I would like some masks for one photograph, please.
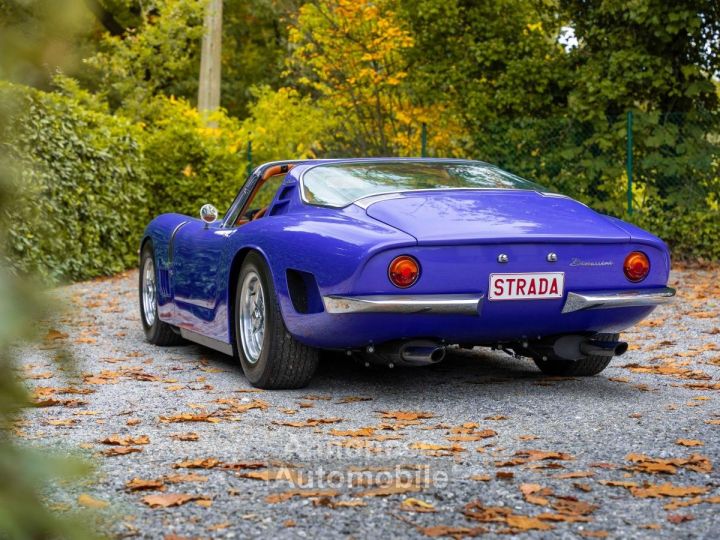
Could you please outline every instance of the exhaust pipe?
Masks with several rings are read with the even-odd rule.
[[[610,357],[623,355],[628,350],[628,345],[626,342],[614,341],[606,341],[589,340],[580,343],[579,349],[581,353],[587,356],[597,356]]]
[[[400,356],[403,363],[417,366],[434,364],[443,360],[446,353],[445,347],[442,347],[435,344],[430,344],[426,345],[422,344],[416,345],[412,342],[402,345],[400,351]]]
[[[440,345],[436,342],[428,340],[414,340],[416,341],[398,342],[392,342],[382,345],[370,354],[365,355],[369,362],[382,365],[395,366],[423,366],[435,364],[443,360],[445,356],[446,350],[444,346]]]
[[[565,335],[553,340],[534,346],[533,349],[542,356],[552,356],[562,359],[576,361],[590,356],[611,357],[623,355],[628,349],[628,343],[620,341],[603,341],[590,338],[580,335]]]

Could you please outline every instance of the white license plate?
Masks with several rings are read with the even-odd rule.
[[[562,298],[564,289],[564,272],[546,272],[544,273],[522,273],[490,274],[488,300],[525,300]]]

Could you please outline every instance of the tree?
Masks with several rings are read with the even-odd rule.
[[[335,146],[340,154],[376,155],[419,154],[421,123],[432,122],[447,129],[435,131],[437,146],[444,146],[447,153],[452,153],[462,135],[458,125],[445,115],[447,107],[438,102],[425,104],[414,103],[407,84],[408,52],[415,46],[415,40],[396,11],[397,3],[393,0],[323,0],[302,5],[296,22],[291,28],[289,38],[292,50],[289,60],[293,84],[315,96],[336,111],[343,124]]]
[[[222,31],[222,22],[223,0],[210,0],[205,7],[204,30],[203,34],[198,95],[198,108],[202,113],[218,109],[220,105],[221,75]]]

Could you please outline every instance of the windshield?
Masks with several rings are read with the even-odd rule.
[[[350,162],[322,164],[307,170],[302,179],[304,199],[309,203],[324,206],[343,207],[359,199],[381,193],[415,190],[442,189],[518,189],[540,191],[547,191],[541,186],[485,163],[472,161],[409,161]]]

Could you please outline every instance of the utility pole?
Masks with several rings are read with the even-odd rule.
[[[204,32],[202,40],[201,59],[198,98],[198,109],[202,112],[212,112],[220,107],[221,61],[222,23],[222,0],[209,0],[206,7],[204,22]]]

